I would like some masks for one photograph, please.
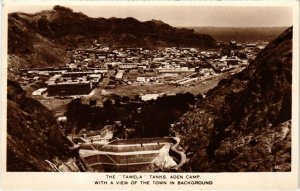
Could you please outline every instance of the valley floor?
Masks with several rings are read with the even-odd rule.
[[[207,91],[217,86],[219,81],[226,78],[231,75],[242,71],[245,67],[237,67],[230,71],[225,72],[209,78],[198,81],[191,85],[183,86],[177,86],[165,84],[136,85],[121,85],[114,89],[106,89],[104,88],[108,82],[108,77],[104,78],[94,90],[88,95],[83,97],[82,102],[87,103],[91,100],[96,100],[98,106],[103,106],[103,102],[111,95],[126,96],[131,97],[138,96],[141,94],[159,94],[163,93],[169,95],[180,93],[185,93],[189,92],[195,95],[200,94],[204,95]],[[39,101],[50,110],[57,116],[63,115],[67,110],[67,106],[73,98],[56,99],[58,98],[51,97],[45,96],[31,96],[35,99]]]

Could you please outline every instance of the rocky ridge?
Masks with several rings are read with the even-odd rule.
[[[8,80],[7,91],[7,171],[53,171],[45,160],[53,161],[54,160],[68,159],[70,155],[68,148],[68,142],[61,132],[59,127],[52,113],[39,102],[26,96],[26,92],[22,89],[18,83],[13,81]]]
[[[185,171],[209,171],[213,172],[232,171],[291,171],[291,97],[292,75],[292,28],[289,28],[277,38],[270,43],[257,57],[253,63],[243,71],[227,79],[220,81],[217,87],[208,92],[205,99],[197,103],[197,108],[191,112],[186,113],[180,120],[172,130],[182,138],[182,146],[185,148],[189,161],[185,166]]]
[[[66,52],[67,49],[81,48],[92,45],[90,44],[96,40],[99,43],[113,47],[145,47],[150,48],[178,46],[179,47],[188,47],[211,48],[216,46],[215,40],[209,35],[195,33],[192,29],[178,29],[160,21],[153,20],[142,22],[130,17],[124,19],[116,18],[91,18],[81,13],[73,12],[71,9],[56,5],[52,10],[42,11],[36,14],[16,13],[10,13],[8,16],[8,50],[10,67],[51,66],[56,66],[61,64],[65,64],[69,61]]]

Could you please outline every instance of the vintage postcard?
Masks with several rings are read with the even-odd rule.
[[[16,0],[2,2],[2,46],[1,89],[4,93],[1,99],[1,171],[0,176],[2,189],[38,189],[159,190],[180,190],[259,189],[292,190],[298,187],[299,80],[299,1],[293,1],[29,1]]]

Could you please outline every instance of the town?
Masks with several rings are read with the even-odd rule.
[[[155,100],[165,95],[170,97],[179,93],[194,93],[194,95],[207,91],[217,85],[219,81],[244,69],[253,61],[258,53],[266,46],[267,42],[241,43],[231,41],[223,44],[219,43],[217,48],[206,50],[195,48],[167,47],[153,49],[139,48],[114,48],[100,44],[94,41],[89,48],[68,50],[70,62],[58,67],[30,68],[25,68],[14,71],[18,74],[20,83],[25,89],[32,84],[40,84],[29,91],[35,99],[39,100],[55,114],[63,132],[68,138],[74,151],[78,153],[81,160],[80,167],[83,171],[118,172],[132,172],[141,171],[150,172],[162,170],[179,170],[188,158],[179,145],[180,138],[172,133],[172,137],[140,137],[135,135],[140,133],[144,135],[146,131],[151,129],[152,133],[158,131],[151,126],[140,126],[136,117],[134,123],[128,123],[124,120],[115,118],[111,122],[109,118],[102,119],[105,123],[99,123],[101,119],[95,118],[101,130],[91,130],[90,122],[77,130],[77,122],[70,123],[69,116],[66,115],[69,104],[77,98],[80,98],[80,102],[98,110],[91,116],[106,116],[100,113],[100,108],[109,109],[106,101],[116,101],[108,94],[122,95],[128,98],[133,97],[129,102],[136,101],[139,105],[144,101]],[[128,116],[138,116],[142,111],[142,104],[132,108],[133,113],[127,112]],[[69,169],[63,170],[64,166],[60,166],[57,170],[54,164],[50,163],[56,171],[70,171]],[[116,116],[120,115],[110,107],[110,111],[105,111],[108,116],[112,113]],[[158,126],[160,132],[173,124],[167,124]],[[117,136],[118,132],[123,132],[121,139]],[[139,96],[138,102],[134,97]],[[123,98],[123,107],[126,102]],[[205,98],[205,93],[200,96]]]
[[[43,86],[33,91],[32,95],[36,96],[43,95],[48,97],[52,96],[55,98],[69,98],[80,97],[91,94],[93,89],[117,89],[123,86],[135,87],[140,86],[155,85],[167,85],[171,87],[183,86],[186,87],[195,85],[195,83],[209,79],[229,71],[233,74],[242,70],[253,60],[259,51],[264,48],[267,42],[262,42],[240,43],[232,41],[223,44],[218,42],[220,48],[209,50],[200,50],[196,48],[183,48],[175,47],[151,49],[139,48],[113,48],[99,44],[95,41],[91,43],[91,48],[67,50],[71,61],[62,66],[56,67],[32,68],[25,68],[14,71],[19,77],[18,81],[24,86],[43,79]],[[152,95],[153,96],[141,95],[146,100],[153,99],[162,94]]]

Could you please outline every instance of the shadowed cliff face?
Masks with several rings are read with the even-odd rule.
[[[51,161],[55,157],[62,159],[68,156],[67,145],[66,139],[63,136],[51,112],[34,99],[27,97],[25,92],[16,82],[8,80],[7,95],[7,171],[51,171],[50,166],[44,161],[47,160]]]
[[[215,47],[216,42],[211,36],[207,35],[194,33],[193,29],[178,29],[170,26],[160,21],[151,21],[141,22],[133,18],[128,18],[124,19],[114,18],[107,19],[101,18],[90,18],[81,13],[75,13],[70,9],[59,6],[55,6],[52,10],[39,12],[35,14],[15,13],[8,14],[8,52],[10,55],[10,62],[14,67],[27,66],[55,66],[61,64],[65,64],[68,60],[66,52],[66,48],[75,48],[79,47],[90,46],[91,42],[96,40],[100,43],[115,47],[145,47],[150,48],[171,46],[188,47],[211,48]]]
[[[190,161],[186,166],[185,170],[200,171],[291,171],[291,96],[292,74],[292,28],[290,28],[274,40],[259,54],[254,62],[246,69],[242,72],[224,80],[220,81],[217,87],[209,91],[205,100],[197,103],[197,108],[192,112],[187,113],[174,128],[174,131],[182,135],[183,143]]]

